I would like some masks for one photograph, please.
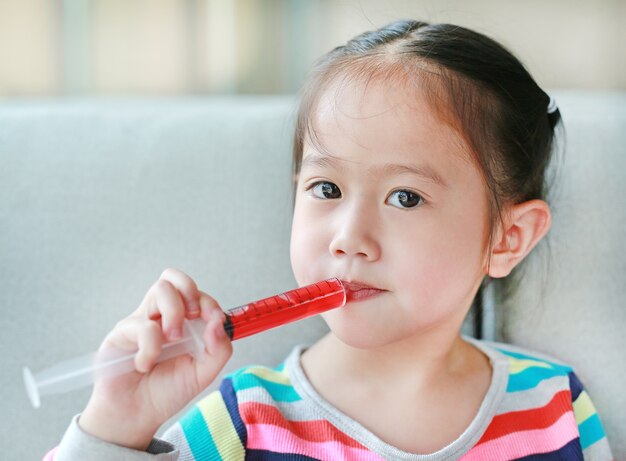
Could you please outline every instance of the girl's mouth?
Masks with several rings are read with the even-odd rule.
[[[380,289],[366,284],[362,282],[354,281],[349,282],[342,280],[342,283],[345,288],[346,292],[346,303],[351,302],[356,302],[371,298],[387,291],[387,290]]]

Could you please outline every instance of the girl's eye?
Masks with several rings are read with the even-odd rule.
[[[413,192],[406,190],[399,190],[394,192],[389,196],[388,202],[392,205],[397,207],[406,209],[415,207],[422,204],[424,200],[421,196]]]
[[[337,199],[341,197],[341,192],[337,186],[330,182],[323,181],[312,184],[309,188],[312,192],[315,197],[322,199]]]

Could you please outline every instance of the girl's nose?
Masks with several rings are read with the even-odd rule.
[[[381,250],[378,242],[374,235],[375,223],[357,210],[352,213],[345,213],[339,219],[332,239],[329,246],[330,253],[335,257],[349,257],[362,258],[368,261],[376,261],[380,256]]]

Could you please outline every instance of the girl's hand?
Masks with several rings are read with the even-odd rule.
[[[216,301],[207,294],[199,291],[194,281],[186,274],[175,269],[167,269],[149,290],[137,310],[128,317],[118,323],[105,340],[100,350],[112,348],[128,351],[138,351],[135,362],[135,371],[121,376],[96,381],[90,401],[78,421],[83,430],[101,439],[123,446],[140,450],[145,450],[159,427],[208,386],[216,377],[232,354],[232,346],[223,328],[225,316]],[[155,365],[163,343],[181,337],[184,318],[193,319],[201,317],[208,322],[204,332],[205,353],[204,362],[197,361],[190,355],[180,356]]]

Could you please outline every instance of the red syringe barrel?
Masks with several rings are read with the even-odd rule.
[[[276,327],[321,313],[344,305],[346,301],[346,292],[341,282],[337,278],[325,280],[237,307],[226,312],[225,330],[231,340],[237,340]]]

